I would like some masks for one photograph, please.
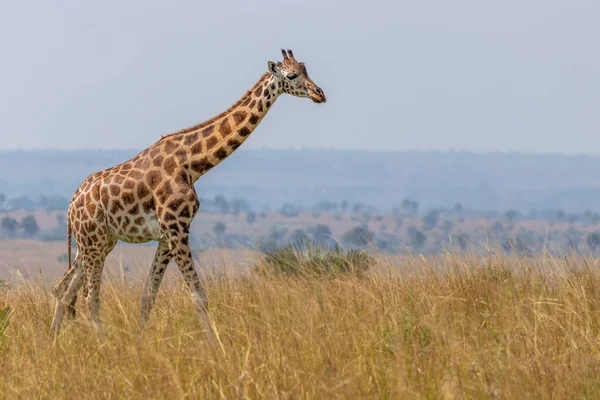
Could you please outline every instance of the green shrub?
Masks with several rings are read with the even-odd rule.
[[[263,274],[269,274],[307,277],[341,275],[353,275],[360,276],[367,272],[376,261],[364,251],[352,250],[345,253],[341,252],[338,245],[332,251],[319,242],[314,242],[309,239],[304,239],[268,253],[256,268],[256,272]]]

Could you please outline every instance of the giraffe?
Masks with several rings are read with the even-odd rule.
[[[154,259],[147,277],[141,301],[140,328],[146,323],[168,264],[173,258],[189,290],[203,328],[210,336],[212,332],[207,313],[208,300],[193,263],[189,242],[190,225],[201,205],[193,184],[202,176],[234,152],[249,136],[265,116],[279,96],[284,93],[303,98],[309,98],[315,103],[326,103],[326,95],[309,76],[304,63],[295,60],[292,50],[282,50],[283,62],[268,61],[268,70],[236,103],[220,114],[199,124],[164,136],[152,145],[123,163],[92,174],[86,178],[73,195],[67,213],[68,270],[53,288],[56,304],[51,329],[57,337],[65,313],[74,318],[78,291],[83,288],[91,320],[98,335],[102,337],[99,294],[105,259],[119,240],[130,243],[158,242]],[[76,257],[71,261],[71,235],[75,238],[77,249]]]

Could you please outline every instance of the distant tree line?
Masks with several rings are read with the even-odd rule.
[[[210,232],[193,238],[196,247],[218,246],[227,248],[246,247],[268,252],[288,244],[309,239],[331,247],[340,245],[350,248],[374,248],[388,252],[406,252],[437,253],[446,249],[472,250],[492,246],[509,253],[529,254],[543,249],[588,251],[600,254],[600,214],[589,209],[576,213],[568,213],[561,209],[553,210],[471,210],[458,203],[449,208],[429,208],[422,210],[418,202],[409,198],[400,199],[394,207],[384,210],[368,204],[346,200],[338,202],[322,200],[311,206],[301,206],[288,201],[275,210],[264,207],[260,210],[253,210],[246,198],[230,198],[218,193],[212,198],[201,198],[201,212],[237,216],[237,220],[250,226],[260,221],[263,227],[269,213],[273,225],[268,232],[257,238],[229,229],[226,222],[216,222]],[[60,196],[41,196],[35,199],[24,196],[9,198],[0,192],[0,238],[27,238],[43,240],[64,240],[66,236],[65,212],[56,213],[56,227],[49,231],[41,231],[34,213],[30,212],[17,220],[9,211],[28,210],[64,211],[68,206],[68,200]],[[334,237],[332,227],[323,221],[333,220],[350,227],[343,232]],[[317,223],[306,222],[306,226],[290,228],[277,225],[280,220],[284,226],[288,222],[296,226],[301,221],[308,221],[307,217],[317,218]],[[532,221],[545,221],[544,230],[535,229]]]

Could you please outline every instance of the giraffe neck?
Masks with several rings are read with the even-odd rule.
[[[213,118],[200,124],[166,136],[161,139],[166,154],[174,154],[179,160],[179,165],[191,178],[192,183],[231,154],[247,139],[267,113],[275,101],[282,92],[280,84],[272,74],[266,72],[253,87],[249,90],[229,109]]]

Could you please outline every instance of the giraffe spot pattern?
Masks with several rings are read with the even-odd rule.
[[[214,156],[220,160],[222,160],[227,157],[227,151],[222,147],[220,147],[216,152],[215,150]]]
[[[194,143],[198,140],[198,132],[196,131],[197,132],[190,133],[186,135],[184,142],[184,144],[189,146],[190,145]]]
[[[238,111],[233,114],[234,123],[237,125],[240,125],[245,119],[247,115],[248,114],[244,111]]]
[[[190,149],[192,156],[194,156],[200,154],[202,151],[202,142],[200,141],[196,142],[198,143],[193,144],[193,145]]]
[[[163,168],[167,175],[172,176],[174,171],[175,171],[176,166],[177,166],[174,158],[173,157],[169,157],[169,158],[165,160]]]
[[[164,152],[168,155],[169,155],[174,152],[177,147],[172,141],[166,141],[163,148]]]
[[[211,136],[214,130],[214,125],[211,125],[202,130],[202,134],[204,138]]]
[[[207,147],[207,150],[209,150],[215,146],[218,142],[218,139],[215,137],[213,136],[208,139],[207,139],[206,143]]]
[[[219,126],[219,131],[222,137],[224,137],[228,136],[231,132],[231,128],[227,119],[224,119]]]

